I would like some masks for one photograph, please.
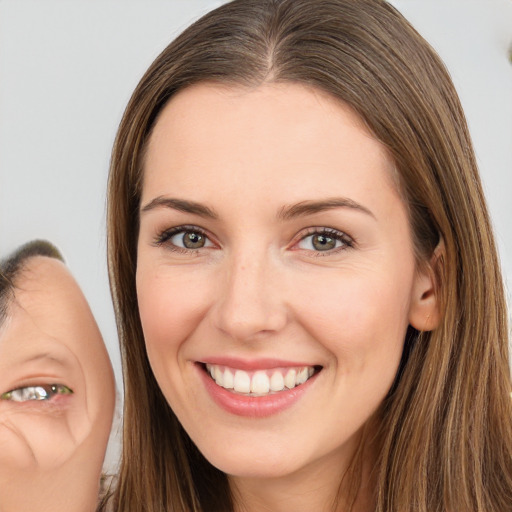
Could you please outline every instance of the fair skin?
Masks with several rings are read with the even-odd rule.
[[[368,133],[359,117],[344,105],[321,92],[295,84],[273,84],[247,89],[200,83],[181,92],[165,106],[153,130],[145,160],[138,247],[137,292],[148,355],[157,381],[180,422],[206,458],[226,474],[244,511],[292,511],[331,510],[341,480],[361,437],[362,429],[378,408],[393,383],[400,359],[407,325],[429,330],[437,320],[431,275],[417,271],[406,209],[392,181],[392,162],[381,144]],[[364,489],[358,498],[357,510],[365,510],[372,498]],[[365,457],[365,476],[371,471],[371,457]],[[294,372],[305,374],[304,381],[293,381]]]
[[[115,388],[112,369],[102,338],[88,305],[78,285],[63,263],[52,258],[36,256],[26,261],[15,282],[15,297],[9,301],[7,316],[0,329],[0,511],[5,512],[18,512],[25,509],[43,512],[93,512],[97,504],[100,474],[111,426],[115,399]],[[41,398],[47,392],[46,400]]]

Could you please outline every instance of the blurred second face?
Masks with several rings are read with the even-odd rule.
[[[14,297],[9,301],[7,313],[0,332],[0,511],[5,512],[24,510],[53,511],[93,511],[97,502],[100,473],[111,426],[115,397],[115,388],[112,370],[102,338],[88,305],[78,285],[62,262],[49,257],[35,256],[26,261],[15,280]]]

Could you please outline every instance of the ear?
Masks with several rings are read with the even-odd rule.
[[[439,299],[439,285],[438,278],[445,253],[445,248],[444,243],[441,239],[431,258],[430,262],[417,271],[414,279],[409,314],[409,321],[410,325],[419,331],[430,331],[434,329],[439,325],[441,318]]]

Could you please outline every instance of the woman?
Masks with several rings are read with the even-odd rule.
[[[113,502],[115,510],[209,510],[495,511],[512,510],[512,440],[506,309],[494,242],[464,116],[446,70],[430,47],[390,5],[376,0],[289,1],[234,1],[203,17],[169,45],[148,70],[133,95],[122,120],[113,153],[109,190],[109,265],[124,359],[126,395],[123,460]]]

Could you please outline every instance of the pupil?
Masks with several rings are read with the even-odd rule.
[[[317,235],[313,237],[313,245],[316,249],[320,251],[324,251],[332,249],[335,247],[336,241],[334,238],[329,237],[322,235]]]
[[[188,248],[199,248],[204,246],[204,238],[200,233],[194,232],[190,232],[185,234],[183,241],[185,247]]]

